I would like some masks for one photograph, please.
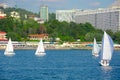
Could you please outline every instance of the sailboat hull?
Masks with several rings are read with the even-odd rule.
[[[13,52],[5,52],[4,55],[9,56],[14,56],[16,54]]]
[[[109,66],[109,61],[107,60],[101,60],[100,63],[101,66]]]
[[[38,56],[45,56],[47,54],[44,52],[39,52],[34,55]]]
[[[98,57],[99,56],[98,53],[94,53],[93,56]]]

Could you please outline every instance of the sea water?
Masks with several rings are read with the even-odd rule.
[[[92,56],[92,51],[90,50],[46,50],[46,56],[40,57],[35,56],[35,50],[15,50],[16,55],[12,57],[8,57],[4,55],[4,51],[2,50],[0,50],[0,80],[120,80],[120,51],[114,51],[112,59],[109,67],[103,67],[99,65],[99,58]]]

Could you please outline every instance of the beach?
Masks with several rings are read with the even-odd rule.
[[[92,45],[93,43],[92,42],[88,42],[74,43],[68,43],[68,42],[61,44],[55,43],[51,43],[53,44],[46,42],[48,43],[44,43],[45,50],[46,49],[88,49],[86,50],[92,49]],[[38,42],[13,42],[13,45],[14,49],[36,49],[38,45]],[[0,49],[5,49],[7,44],[7,42],[0,42]],[[114,46],[115,50],[120,50],[120,46],[118,45],[116,45]]]

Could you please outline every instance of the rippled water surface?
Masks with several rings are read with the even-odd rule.
[[[93,57],[91,54],[91,50],[46,50],[46,53],[47,55],[43,57],[38,57],[34,55],[35,51],[36,50],[15,50],[16,55],[12,57],[8,57],[3,55],[4,51],[2,50],[0,50],[0,80],[120,80],[120,51],[114,51],[112,59],[109,67],[101,67],[99,64],[99,58]]]

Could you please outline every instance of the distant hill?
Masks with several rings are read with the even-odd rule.
[[[10,12],[15,11],[19,13],[21,17],[21,19],[24,19],[25,15],[32,15],[39,16],[39,15],[30,11],[24,10],[26,9],[16,8],[5,8],[7,9],[3,9],[5,13],[9,16],[10,14]]]

